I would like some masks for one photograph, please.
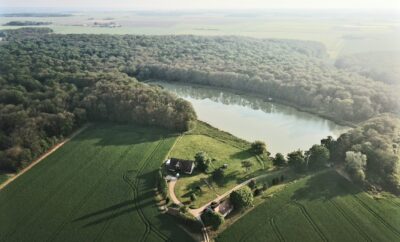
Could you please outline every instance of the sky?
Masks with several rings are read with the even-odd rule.
[[[26,9],[33,8],[38,9],[42,8],[47,9],[83,9],[88,11],[97,9],[110,10],[181,10],[190,9],[194,10],[199,9],[231,9],[235,10],[254,9],[301,8],[305,9],[309,8],[318,9],[322,8],[333,9],[341,8],[360,9],[388,9],[400,11],[400,0],[0,0],[0,8],[6,9],[21,8]]]

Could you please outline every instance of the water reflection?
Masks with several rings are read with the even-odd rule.
[[[224,130],[249,141],[262,140],[266,142],[269,148],[272,153],[280,152],[285,153],[298,149],[307,149],[312,145],[319,142],[321,138],[331,135],[336,138],[349,128],[341,126],[315,115],[299,111],[290,107],[266,101],[260,98],[240,95],[230,92],[206,87],[192,86],[185,84],[177,84],[173,83],[157,82],[157,84],[161,85],[166,89],[191,102],[197,113],[199,119],[209,123],[218,128]]]

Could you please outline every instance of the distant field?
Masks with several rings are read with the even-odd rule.
[[[239,139],[227,133],[218,130],[204,123],[199,122],[196,129],[184,135],[178,141],[171,152],[171,157],[174,157],[193,160],[196,153],[202,151],[206,152],[210,157],[216,159],[212,164],[212,171],[226,163],[228,167],[225,171],[225,177],[223,182],[218,184],[214,182],[209,182],[213,189],[208,188],[207,183],[200,181],[210,176],[196,171],[191,175],[184,175],[176,182],[175,192],[177,196],[182,202],[189,201],[190,195],[196,186],[200,186],[203,189],[197,200],[192,204],[198,207],[208,202],[227,191],[244,180],[249,178],[260,172],[263,167],[263,163],[256,158],[249,150],[250,146],[247,142]],[[248,160],[252,162],[253,166],[250,171],[246,171],[242,166],[241,161]]]
[[[164,241],[168,240],[183,241],[193,241],[192,237],[182,230],[173,217],[159,213],[154,201],[154,183],[157,170],[177,137],[161,129],[147,128],[132,125],[128,126],[98,124],[91,127],[73,139],[29,171],[0,191],[0,241]]]
[[[140,34],[163,35],[177,34],[210,35],[236,35],[260,38],[276,38],[310,40],[324,43],[330,55],[334,58],[341,55],[362,52],[400,50],[400,36],[398,18],[387,14],[375,13],[368,15],[364,13],[349,13],[341,12],[337,13],[281,12],[264,12],[259,12],[243,14],[234,13],[212,12],[186,13],[182,12],[160,13],[155,12],[145,13],[124,12],[106,13],[78,13],[68,17],[42,17],[34,18],[35,21],[49,21],[53,23],[50,27],[57,33],[129,34]],[[115,22],[123,27],[109,28],[92,27],[94,22]],[[33,19],[25,17],[0,17],[0,25],[12,20],[24,21]],[[5,26],[0,26],[0,30],[11,27]]]
[[[317,241],[400,241],[400,204],[398,198],[382,198],[378,200],[372,198],[338,175],[335,171],[330,170],[301,179],[289,185],[282,191],[275,194],[238,221],[219,235],[215,241],[219,241]]]

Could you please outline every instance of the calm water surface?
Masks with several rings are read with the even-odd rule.
[[[336,138],[350,128],[338,125],[330,121],[315,115],[299,111],[290,107],[265,101],[260,98],[249,97],[207,87],[192,86],[185,84],[177,84],[173,83],[157,82],[157,84],[161,85],[166,89],[191,102],[198,116],[198,119],[207,122],[213,126],[249,141],[260,140],[267,142],[268,150],[273,154],[277,152],[286,153],[299,149],[305,150],[309,148],[314,144],[319,144],[320,140],[329,135]]]

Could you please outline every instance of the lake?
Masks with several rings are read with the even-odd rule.
[[[305,150],[309,149],[314,144],[319,144],[321,139],[330,135],[335,138],[349,129],[348,127],[339,125],[333,122],[312,114],[299,111],[291,107],[266,101],[262,99],[248,96],[240,95],[227,91],[213,88],[176,83],[156,82],[167,90],[191,102],[198,116],[199,120],[204,121],[217,128],[228,132],[236,136],[251,142],[255,140],[261,140],[266,142],[269,151],[273,154],[280,152],[285,154],[298,149]]]

